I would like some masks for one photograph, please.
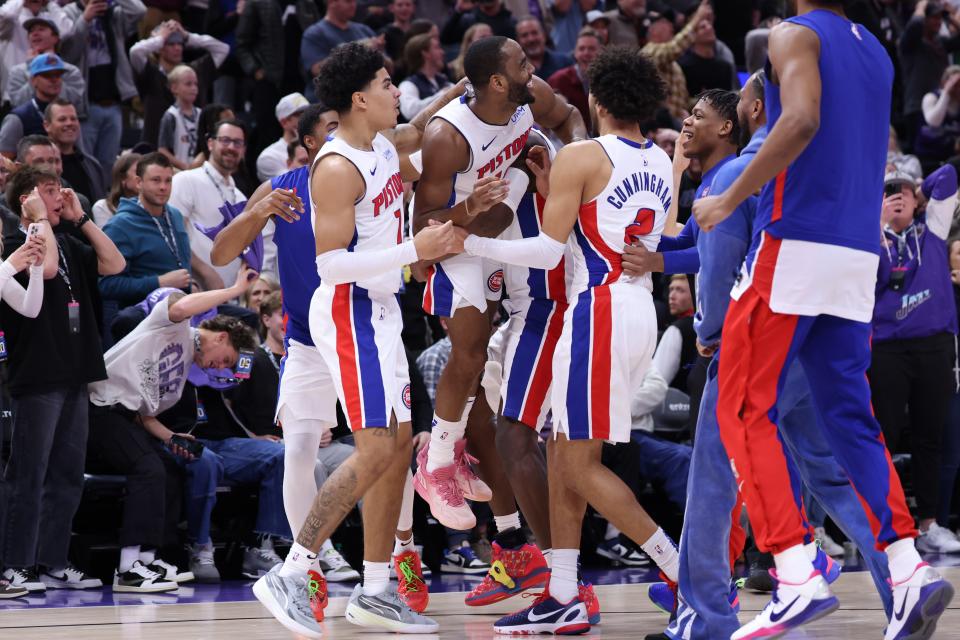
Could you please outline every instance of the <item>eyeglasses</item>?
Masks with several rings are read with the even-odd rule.
[[[245,142],[243,139],[239,139],[221,136],[213,138],[222,145],[227,146],[232,146],[238,148],[242,148],[245,146]]]

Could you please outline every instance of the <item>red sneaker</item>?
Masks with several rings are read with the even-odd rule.
[[[310,569],[308,577],[309,603],[315,618],[318,623],[324,621],[324,610],[328,603],[327,592],[327,584],[324,576]]]
[[[578,584],[578,592],[580,600],[585,603],[590,624],[595,625],[600,624],[600,604],[597,596],[591,583],[585,583],[581,581]]]
[[[541,551],[534,545],[527,543],[517,549],[504,549],[496,542],[492,542],[491,568],[481,583],[466,596],[465,603],[469,606],[483,606],[504,600],[529,589],[545,585],[549,577],[549,570]]]
[[[421,613],[427,608],[429,600],[428,588],[423,579],[421,560],[419,554],[415,551],[407,551],[393,557],[394,566],[398,581],[398,593],[401,600],[417,613]]]

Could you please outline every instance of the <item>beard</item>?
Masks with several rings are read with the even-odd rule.
[[[749,143],[752,136],[749,130],[749,120],[745,118],[740,118],[739,124],[740,132],[738,144],[741,149],[746,147]]]
[[[533,103],[535,98],[526,83],[511,83],[509,87],[507,97],[510,102],[521,106]]]

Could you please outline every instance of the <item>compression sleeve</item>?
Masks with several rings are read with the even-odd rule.
[[[29,271],[29,277],[28,286],[26,290],[14,279],[8,276],[0,286],[1,297],[15,311],[28,318],[34,318],[39,314],[43,300],[43,266],[30,266]],[[13,267],[6,262],[0,268],[3,273],[0,279],[5,276],[8,269],[12,271]]]
[[[557,266],[563,256],[565,244],[560,242],[541,232],[538,236],[516,240],[503,240],[479,237],[474,235],[468,235],[464,242],[464,249],[468,254],[485,258],[498,262],[531,268],[546,269],[551,269]]]
[[[322,282],[333,285],[359,281],[377,276],[390,271],[399,269],[418,260],[416,249],[413,241],[408,241],[389,248],[369,251],[353,252],[341,249],[326,252],[316,257],[317,272]]]

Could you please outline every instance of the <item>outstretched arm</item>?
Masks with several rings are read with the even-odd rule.
[[[770,80],[779,83],[783,111],[754,159],[728,190],[721,195],[703,198],[693,203],[693,212],[702,230],[709,231],[729,216],[738,205],[787,168],[803,151],[819,129],[820,119],[821,81],[818,64],[820,50],[819,39],[813,31],[805,27],[786,22],[777,25],[770,33],[768,53],[775,77]]]
[[[275,216],[289,223],[298,220],[304,209],[302,201],[294,191],[283,189],[272,189],[271,181],[267,180],[261,184],[247,202],[242,213],[217,234],[211,253],[211,263],[215,266],[224,266],[239,256],[244,250],[263,230],[269,220]]]
[[[548,83],[534,75],[532,92],[536,99],[531,106],[531,112],[537,123],[546,128],[553,130],[560,139],[566,144],[588,138],[588,133],[579,110],[574,107],[562,96],[554,92]]]
[[[241,296],[251,285],[257,273],[245,265],[239,271],[234,285],[228,288],[219,289],[181,296],[178,292],[168,297],[168,314],[171,322],[180,322],[198,314],[203,313],[218,306]]]

